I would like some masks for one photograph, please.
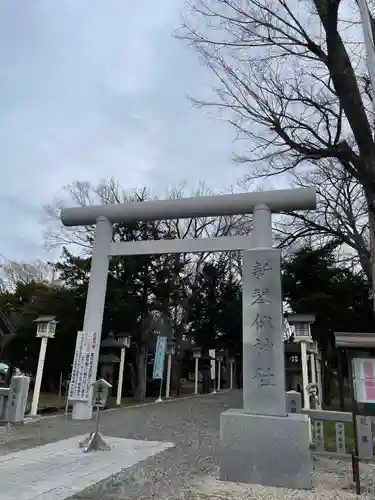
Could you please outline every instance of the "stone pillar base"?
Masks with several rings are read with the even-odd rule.
[[[221,414],[220,431],[220,480],[227,481],[241,482],[269,486],[299,489],[311,489],[312,485],[311,478],[313,464],[309,444],[309,427],[307,415],[291,414],[281,417],[257,415],[248,413],[241,409],[231,409]]]

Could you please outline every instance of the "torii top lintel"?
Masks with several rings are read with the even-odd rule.
[[[316,190],[312,188],[297,188],[293,189],[275,190],[269,191],[194,197],[186,198],[115,204],[108,204],[78,207],[66,208],[61,211],[61,220],[65,226],[94,225],[99,217],[104,217],[113,222],[126,222],[178,219],[201,217],[228,216],[250,214],[258,204],[266,204],[272,212],[276,213],[316,209]]]

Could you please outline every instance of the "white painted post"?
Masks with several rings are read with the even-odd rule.
[[[195,359],[195,381],[194,394],[198,394],[198,390],[199,374],[199,359],[197,356]]]
[[[317,382],[319,393],[319,402],[320,408],[322,408],[323,396],[322,380],[321,373],[321,361],[318,357],[316,360],[317,378]]]
[[[314,434],[314,436],[316,451],[320,452],[324,452],[325,451],[324,440],[324,426],[323,421],[314,419],[313,421],[314,433],[311,432],[311,435]],[[310,436],[310,438],[310,443],[312,440]],[[311,429],[312,425],[310,425]]]
[[[366,52],[367,59],[367,63],[369,71],[370,80],[372,89],[371,92],[373,100],[373,105],[375,106],[374,96],[375,74],[375,58],[373,36],[372,24],[368,5],[367,0],[359,0],[358,4],[360,11],[361,18],[362,28],[364,35],[364,44]]]
[[[311,378],[311,382],[315,384],[316,384],[316,368],[315,359],[315,355],[312,351],[310,354],[310,362]]]
[[[335,424],[336,436],[336,452],[340,454],[344,454],[346,453],[345,434],[345,427],[343,422],[336,422]]]
[[[123,378],[125,362],[125,355],[126,349],[127,348],[123,347],[121,348],[120,357],[119,374],[117,392],[117,396],[116,403],[117,405],[121,405],[121,401],[123,385]]]
[[[304,405],[304,409],[309,409],[310,407],[310,402],[308,393],[306,389],[307,386],[309,382],[308,375],[307,349],[307,345],[305,341],[301,341],[301,352],[302,374],[303,396]]]
[[[60,374],[59,385],[58,402],[58,408],[60,409],[61,398],[62,392],[63,375],[62,371]]]
[[[30,415],[33,416],[37,416],[38,406],[42,379],[44,367],[45,358],[46,354],[48,339],[47,337],[41,337],[41,343],[36,375],[32,403]]]
[[[219,358],[218,363],[218,372],[217,387],[217,391],[220,391],[221,389],[221,369],[222,363],[221,358]]]
[[[216,386],[217,382],[216,379],[216,358],[213,362],[214,366],[213,371],[214,369],[215,374],[214,378],[211,379],[213,383],[214,387],[213,388],[212,394],[216,394],[217,393]]]
[[[214,386],[213,389],[212,394],[216,394],[216,351],[215,349],[211,349],[210,351],[209,349],[209,357],[211,358],[210,365],[210,374],[211,384],[212,382]]]
[[[112,237],[112,224],[104,217],[101,216],[97,219],[95,240],[92,254],[90,274],[85,311],[83,329],[84,332],[92,332],[97,334],[97,342],[92,365],[92,380],[87,383],[91,384],[96,380],[102,329],[102,324],[105,300],[109,262],[108,256]],[[91,419],[92,415],[92,402],[90,397],[88,402],[74,402],[72,417],[73,420]]]
[[[230,362],[230,388],[232,391],[233,387],[233,379],[234,363],[232,359]]]
[[[68,397],[70,385],[70,382],[68,382],[65,397],[65,410],[64,412],[66,417],[68,415],[69,401]]]
[[[372,27],[372,17],[368,5],[367,0],[359,0],[358,4],[360,11],[363,34],[364,34],[364,44],[366,52],[370,81],[371,85],[369,85],[371,94],[373,107],[375,107],[375,98],[374,94],[375,90],[375,63],[374,40],[374,35]],[[375,236],[371,230],[370,232],[370,246],[373,252],[374,251],[375,241]],[[375,281],[373,277],[372,281],[373,301],[373,307],[375,311]],[[375,276],[375,271],[373,265],[373,276]]]
[[[302,373],[303,393],[304,409],[310,409],[310,397],[306,389],[309,382],[308,371],[307,348],[307,344],[305,341],[301,341],[301,353]],[[310,417],[309,419],[309,441],[311,444],[313,440],[312,423]]]
[[[167,369],[166,388],[165,397],[168,398],[170,397],[170,391],[171,373],[172,357],[172,353],[168,353],[167,360]]]

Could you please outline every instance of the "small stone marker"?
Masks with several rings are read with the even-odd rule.
[[[298,413],[300,414],[302,410],[302,400],[301,395],[299,392],[295,391],[288,391],[286,394],[286,409],[287,413]]]
[[[323,421],[317,420],[312,420],[313,432],[313,439],[315,443],[315,447],[316,451],[320,452],[324,452],[325,451],[324,444],[324,426]]]
[[[345,432],[345,427],[343,422],[336,422],[335,426],[336,432],[336,449],[337,453],[341,454],[345,454],[346,453]]]
[[[363,459],[369,459],[373,457],[373,444],[372,440],[371,419],[370,417],[362,416],[357,416],[357,431],[358,453],[359,457]]]
[[[110,450],[110,446],[105,442],[103,438],[99,432],[99,424],[100,408],[105,407],[107,401],[109,388],[113,386],[104,379],[99,379],[91,385],[93,389],[93,406],[96,407],[96,427],[95,431],[88,436],[84,441],[80,443],[80,447],[84,448],[85,453],[98,450],[105,451]]]
[[[20,375],[18,376],[13,376],[11,380],[10,389],[7,403],[5,413],[5,420],[12,423],[18,423],[24,421],[25,412],[27,401],[29,389],[30,378],[26,376]]]

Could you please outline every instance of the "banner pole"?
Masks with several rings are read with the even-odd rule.
[[[163,378],[162,376],[160,379],[160,384],[159,395],[158,399],[154,402],[158,403],[163,402],[162,395]]]

